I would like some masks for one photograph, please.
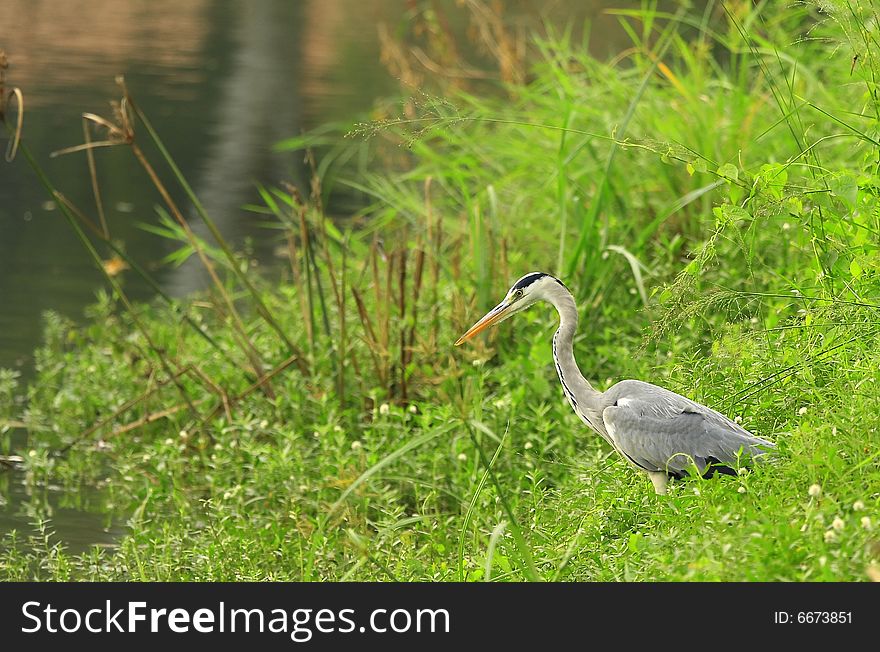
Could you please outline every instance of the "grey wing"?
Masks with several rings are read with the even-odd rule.
[[[641,381],[624,381],[607,390],[606,397],[613,403],[601,413],[606,428],[616,448],[634,464],[648,471],[666,471],[674,475],[681,475],[694,464],[703,473],[710,463],[735,464],[738,459],[759,456],[774,445],[752,434],[720,413],[668,390]]]

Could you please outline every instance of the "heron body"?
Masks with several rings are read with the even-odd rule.
[[[735,475],[737,466],[764,454],[773,444],[752,434],[722,414],[676,393],[653,384],[636,380],[624,380],[601,392],[593,388],[580,371],[574,358],[573,343],[578,323],[578,315],[574,298],[562,282],[549,274],[534,272],[522,277],[511,287],[504,300],[467,331],[455,344],[461,344],[486,328],[496,324],[542,300],[550,302],[559,313],[560,324],[553,337],[553,360],[565,395],[573,410],[583,422],[602,437],[633,466],[647,474],[658,494],[666,493],[668,479],[684,477],[693,468],[706,477],[718,472]]]

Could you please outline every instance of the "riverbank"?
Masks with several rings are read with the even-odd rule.
[[[84,329],[50,315],[29,388],[16,388],[10,375],[0,389],[0,416],[27,425],[27,482],[104,486],[110,497],[105,509],[129,522],[117,548],[76,555],[28,534],[5,535],[0,570],[7,579],[212,580],[864,580],[877,573],[880,516],[878,282],[877,106],[871,95],[875,51],[858,14],[823,14],[811,7],[766,16],[744,3],[717,25],[697,16],[625,11],[634,47],[615,61],[598,61],[564,35],[535,43],[541,55],[522,77],[510,76],[501,99],[472,95],[439,78],[436,95],[408,97],[403,110],[363,125],[351,135],[369,165],[356,170],[357,156],[328,158],[311,196],[266,188],[257,211],[277,225],[290,266],[281,279],[263,277],[239,255],[189,239],[170,209],[157,229],[218,271],[213,291],[186,301],[127,306],[118,293],[101,295]],[[563,399],[549,353],[556,316],[538,306],[474,345],[455,349],[450,344],[521,275],[536,268],[557,274],[578,298],[582,325],[575,352],[579,365],[601,390],[624,378],[648,379],[724,412],[778,445],[778,459],[735,477],[675,482],[663,498],[579,422]],[[344,228],[325,218],[324,194],[343,182],[370,196],[374,203]],[[148,137],[144,121],[133,124],[140,138]]]

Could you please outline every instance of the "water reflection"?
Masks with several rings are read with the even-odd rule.
[[[13,530],[17,532],[19,542],[30,535],[41,536],[39,524],[43,523],[43,531],[49,535],[49,545],[62,541],[68,552],[75,554],[84,552],[94,546],[113,547],[125,531],[122,523],[107,514],[107,491],[94,487],[77,487],[75,491],[65,491],[56,486],[34,486],[26,482],[26,474],[20,470],[0,469],[0,549],[9,542],[2,537]]]
[[[267,232],[255,229],[255,218],[239,208],[253,199],[255,182],[272,183],[303,176],[302,164],[295,156],[272,153],[271,144],[328,120],[340,119],[368,110],[375,96],[391,92],[396,82],[381,69],[375,32],[351,17],[379,12],[374,18],[394,21],[403,2],[294,2],[267,0],[252,3],[201,0],[145,2],[122,0],[48,2],[15,0],[5,3],[0,44],[10,58],[9,82],[23,88],[26,98],[25,141],[41,164],[75,204],[95,213],[83,154],[50,159],[50,152],[83,141],[79,116],[84,111],[108,115],[108,101],[119,95],[113,79],[121,73],[227,238],[239,244],[246,235],[256,235],[264,253],[271,251]],[[22,158],[0,172],[0,365],[28,368],[31,351],[39,342],[41,312],[51,308],[78,320],[102,281],[58,211],[54,210]],[[128,151],[118,148],[98,152],[99,177],[112,235],[149,268],[153,268],[158,281],[175,295],[203,287],[204,280],[196,264],[177,269],[160,268],[158,262],[177,246],[138,229],[137,222],[155,222],[154,206],[161,201]],[[151,291],[133,275],[126,280],[128,292],[136,299],[148,299]],[[347,70],[336,78],[329,70],[344,56]],[[348,76],[361,82],[348,90],[343,82]],[[331,4],[343,20],[332,20]]]

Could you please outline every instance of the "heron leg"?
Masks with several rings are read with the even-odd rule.
[[[647,473],[653,485],[657,495],[667,495],[667,490],[668,477],[667,473],[660,471],[654,472],[648,471]]]

